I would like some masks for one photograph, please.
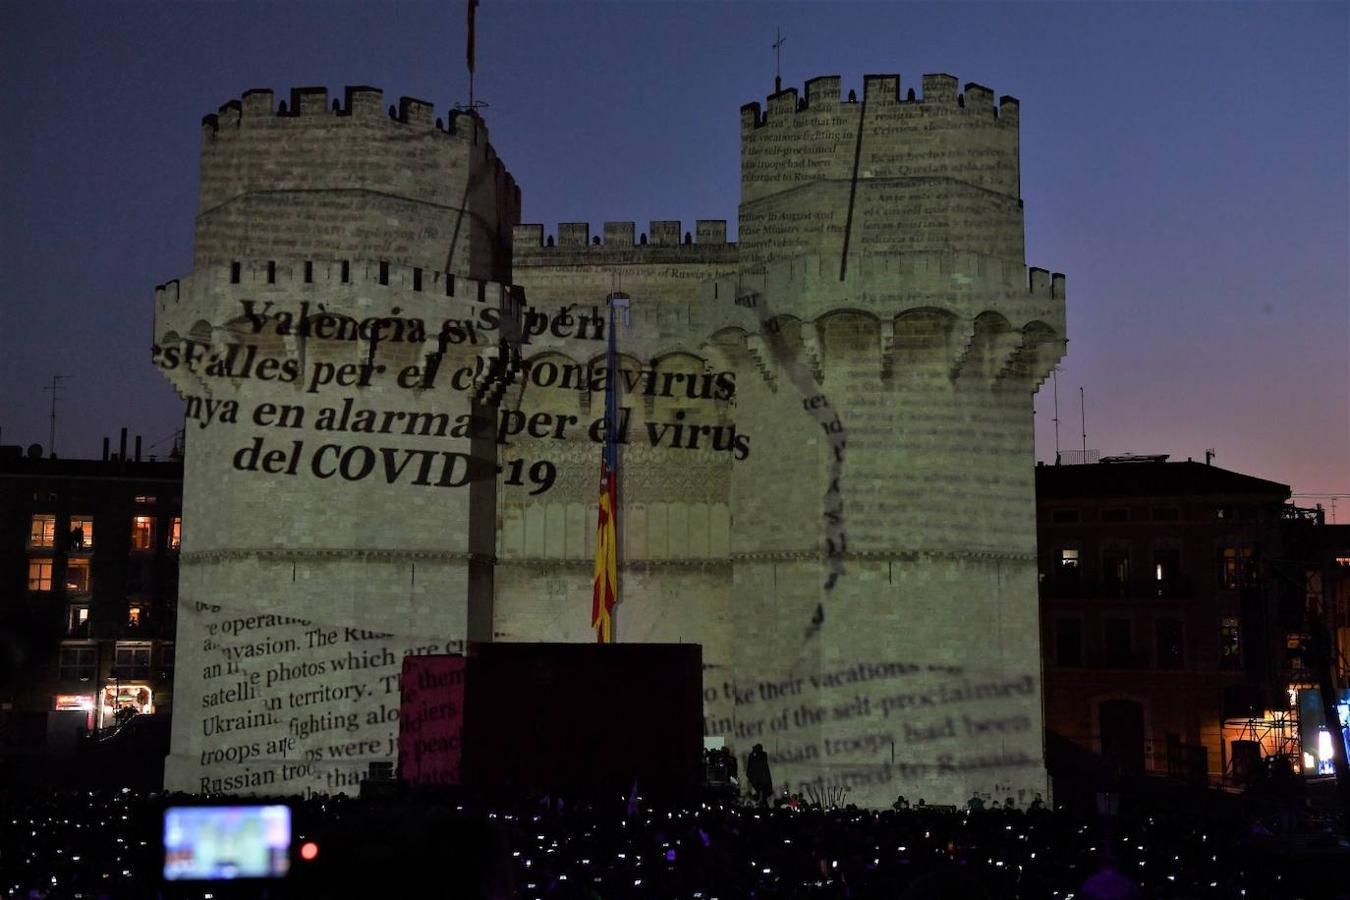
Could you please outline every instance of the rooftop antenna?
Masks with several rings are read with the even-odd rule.
[[[781,49],[786,40],[781,31],[781,27],[777,27],[776,32],[777,40],[770,47],[775,50],[775,93],[781,91]]]
[[[1205,451],[1205,464],[1210,465],[1212,461],[1217,455],[1215,448],[1207,448]]]
[[[72,377],[67,375],[53,375],[51,385],[42,389],[51,392],[51,404],[48,449],[48,454],[54,456],[56,452],[57,404],[59,397],[60,381]]]
[[[1085,398],[1084,388],[1080,385],[1080,413],[1082,433],[1082,445],[1083,461],[1087,462],[1086,449]]]
[[[1058,365],[1052,370],[1053,386],[1054,411],[1053,424],[1054,422],[1055,445],[1055,464],[1059,465],[1061,460],[1060,441],[1060,436],[1059,427],[1060,423],[1058,402],[1057,379]]]

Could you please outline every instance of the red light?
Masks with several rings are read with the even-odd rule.
[[[308,861],[312,861],[318,856],[319,850],[318,844],[312,841],[303,843],[300,849],[300,855],[303,860]]]

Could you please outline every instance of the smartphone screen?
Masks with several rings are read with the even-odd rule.
[[[291,838],[291,809],[284,805],[192,806],[169,807],[164,814],[164,879],[169,880],[210,880],[278,878],[288,873]]]

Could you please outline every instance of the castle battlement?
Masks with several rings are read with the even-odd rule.
[[[289,101],[276,102],[274,90],[267,88],[249,89],[241,97],[223,104],[216,113],[203,116],[202,123],[204,137],[215,138],[225,131],[261,123],[296,122],[300,127],[312,125],[315,120],[344,119],[358,123],[387,120],[416,129],[435,131],[473,146],[481,146],[496,176],[504,181],[510,191],[519,197],[519,188],[490,143],[487,125],[480,116],[467,110],[451,109],[446,119],[435,117],[435,106],[429,102],[406,96],[400,97],[397,106],[391,105],[382,112],[383,94],[382,89],[366,86],[346,86],[343,101],[335,99],[328,105],[328,89],[323,86],[291,88]]]
[[[329,106],[326,86],[291,88],[288,101],[276,103],[274,90],[267,88],[249,89],[238,99],[233,99],[220,106],[217,112],[203,116],[203,130],[215,135],[223,129],[236,128],[278,118],[343,117],[359,121],[384,118],[416,128],[434,129],[476,144],[488,142],[488,130],[481,117],[467,110],[452,109],[446,119],[436,118],[434,105],[426,101],[406,96],[400,97],[397,106],[383,107],[383,90],[368,86],[346,86],[342,102],[335,98]]]
[[[871,111],[886,110],[894,114],[918,116],[937,113],[950,115],[952,110],[965,110],[970,115],[989,114],[992,120],[1014,128],[1018,124],[1019,104],[1016,98],[1005,95],[994,105],[994,91],[975,82],[966,83],[963,93],[958,88],[958,79],[950,74],[925,74],[922,78],[922,95],[918,97],[912,87],[901,97],[901,77],[897,74],[870,74],[864,76],[863,99]],[[796,87],[786,88],[768,96],[763,107],[756,101],[741,106],[742,134],[767,125],[789,124],[798,112],[835,113],[858,108],[859,102],[855,91],[850,91],[847,99],[842,99],[840,75],[811,78],[805,85],[805,98],[800,98]]]
[[[639,234],[633,221],[604,222],[599,233],[593,234],[589,222],[558,223],[555,235],[545,235],[545,226],[541,224],[517,225],[513,230],[513,265],[524,268],[558,266],[608,264],[686,264],[715,263],[723,266],[734,265],[738,258],[738,245],[727,240],[727,222],[722,219],[696,220],[693,230],[686,231],[680,220],[651,220],[647,231]]]
[[[1038,296],[1061,300],[1065,299],[1065,275],[1061,273],[1052,273],[1047,270],[1036,267],[1030,267],[1028,271],[1029,279],[1029,292]]]
[[[314,291],[315,300],[321,301],[345,291],[375,289],[426,294],[429,302],[441,297],[499,306],[511,291],[509,284],[457,276],[451,273],[377,260],[290,259],[278,258],[263,260],[255,259],[198,267],[192,274],[157,285],[155,289],[156,311],[162,313],[184,306],[192,306],[225,293],[255,296],[263,302],[279,294],[306,300],[303,291]]]
[[[741,235],[748,256],[760,257],[764,250],[755,217],[754,203],[784,192],[855,182],[878,183],[938,179],[1017,200],[1020,196],[1018,102],[1005,96],[996,107],[992,89],[970,81],[961,92],[955,76],[934,73],[923,76],[921,97],[911,88],[903,93],[899,74],[866,74],[860,99],[857,90],[842,99],[839,75],[817,77],[806,82],[804,100],[794,86],[768,96],[765,107],[756,101],[741,107],[742,218]]]
[[[762,327],[762,319],[784,318],[810,322],[847,309],[884,321],[925,310],[969,322],[989,313],[997,314],[1019,329],[1038,322],[1061,339],[1065,334],[1066,276],[985,254],[966,252],[931,253],[920,252],[870,257],[851,268],[843,281],[838,278],[838,258],[807,253],[789,260],[779,260],[701,285],[697,304],[709,331],[729,327],[753,330]]]
[[[506,232],[519,221],[520,189],[490,142],[486,124],[476,113],[453,109],[446,119],[437,118],[431,103],[407,96],[385,109],[383,91],[370,86],[350,86],[330,104],[325,86],[295,87],[281,103],[271,89],[251,89],[203,119],[196,261],[200,266],[262,255],[277,247],[288,247],[292,255],[314,257],[371,257],[489,277],[506,274],[484,266],[504,248]],[[371,243],[372,222],[402,222],[402,229]],[[272,231],[266,234],[242,226],[247,221],[267,221]],[[454,247],[454,260],[446,261],[446,246]]]

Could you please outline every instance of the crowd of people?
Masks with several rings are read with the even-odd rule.
[[[555,798],[487,807],[449,796],[410,795],[380,799],[337,797],[291,798],[298,840],[314,840],[322,851],[308,869],[298,863],[291,881],[271,896],[316,897],[366,896],[596,898],[723,898],[1059,898],[1350,897],[1350,849],[1333,835],[1301,857],[1277,851],[1272,838],[1237,816],[1206,818],[1184,808],[1174,814],[1085,821],[1057,811],[973,805],[957,810],[898,800],[894,809],[824,808],[797,797],[777,796],[772,803],[707,801],[660,807],[634,794],[601,804],[566,803]],[[5,797],[0,843],[0,889],[7,898],[149,898],[159,896],[162,861],[160,815],[165,804],[185,799],[118,790]]]

